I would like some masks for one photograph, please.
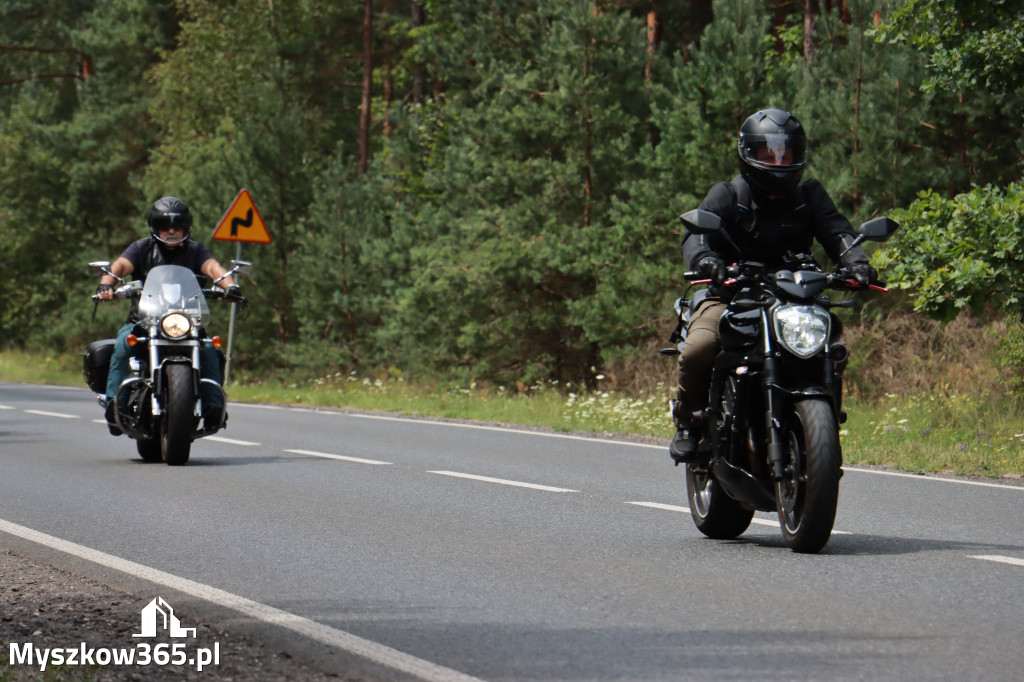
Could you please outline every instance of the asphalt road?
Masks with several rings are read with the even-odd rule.
[[[738,541],[709,541],[695,529],[685,508],[683,469],[672,467],[664,447],[485,426],[232,403],[228,430],[194,444],[190,465],[176,468],[139,461],[132,440],[109,437],[91,392],[76,389],[0,384],[0,541],[49,542],[55,554],[79,564],[105,560],[109,576],[151,580],[267,622],[268,637],[278,628],[322,648],[346,648],[417,678],[458,679],[460,674],[488,680],[1020,680],[1024,659],[1024,488],[848,469],[842,482],[836,532],[821,555],[796,555],[786,548],[774,518],[763,513]]]

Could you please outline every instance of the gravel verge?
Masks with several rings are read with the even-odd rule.
[[[276,682],[299,680],[311,682],[369,682],[383,679],[342,658],[334,664],[310,657],[269,633],[263,638],[224,622],[217,623],[193,614],[181,626],[196,627],[195,639],[186,644],[190,656],[200,647],[211,650],[217,642],[220,664],[197,671],[195,666],[158,665],[134,666],[119,665],[49,666],[41,673],[39,665],[11,664],[11,642],[24,649],[26,642],[37,648],[80,648],[83,642],[88,650],[134,648],[143,640],[153,646],[183,641],[162,637],[139,640],[131,636],[140,630],[141,610],[153,598],[129,593],[88,576],[63,569],[42,558],[0,545],[0,676],[0,682],[31,680],[99,680],[111,682],[205,680]]]

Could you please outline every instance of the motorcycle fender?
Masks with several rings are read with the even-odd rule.
[[[188,358],[180,357],[170,357],[161,362],[159,369],[154,374],[154,381],[153,400],[154,404],[153,413],[155,415],[163,413],[163,408],[159,403],[160,399],[159,396],[163,395],[164,378],[165,376],[164,367],[171,364],[179,364],[186,365],[193,369],[192,376],[193,380],[192,393],[197,400],[199,395],[199,373],[195,369],[192,362]],[[197,417],[198,415],[198,400],[196,402]]]
[[[787,396],[792,398],[815,397],[832,397],[832,392],[828,389],[821,386],[809,386],[796,389],[788,389],[784,387],[775,385],[775,387]]]

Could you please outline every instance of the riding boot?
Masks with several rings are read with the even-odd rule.
[[[688,428],[679,428],[670,444],[669,450],[671,458],[678,464],[682,463],[685,464],[694,463],[697,459],[697,450],[699,438]]]
[[[691,463],[697,460],[697,449],[699,438],[690,424],[691,419],[684,418],[684,410],[682,400],[682,390],[677,390],[677,398],[673,403],[673,419],[678,429],[669,447],[670,456],[677,464],[684,463]]]
[[[116,401],[108,397],[105,408],[105,417],[110,434],[114,436],[122,435],[123,432],[117,424],[116,412],[117,408]]]

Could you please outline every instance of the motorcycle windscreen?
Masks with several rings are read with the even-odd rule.
[[[185,267],[173,265],[161,265],[153,268],[147,275],[139,303],[139,314],[141,322],[156,322],[169,312],[178,311],[187,314],[199,325],[205,325],[209,318],[209,308],[195,274]]]

